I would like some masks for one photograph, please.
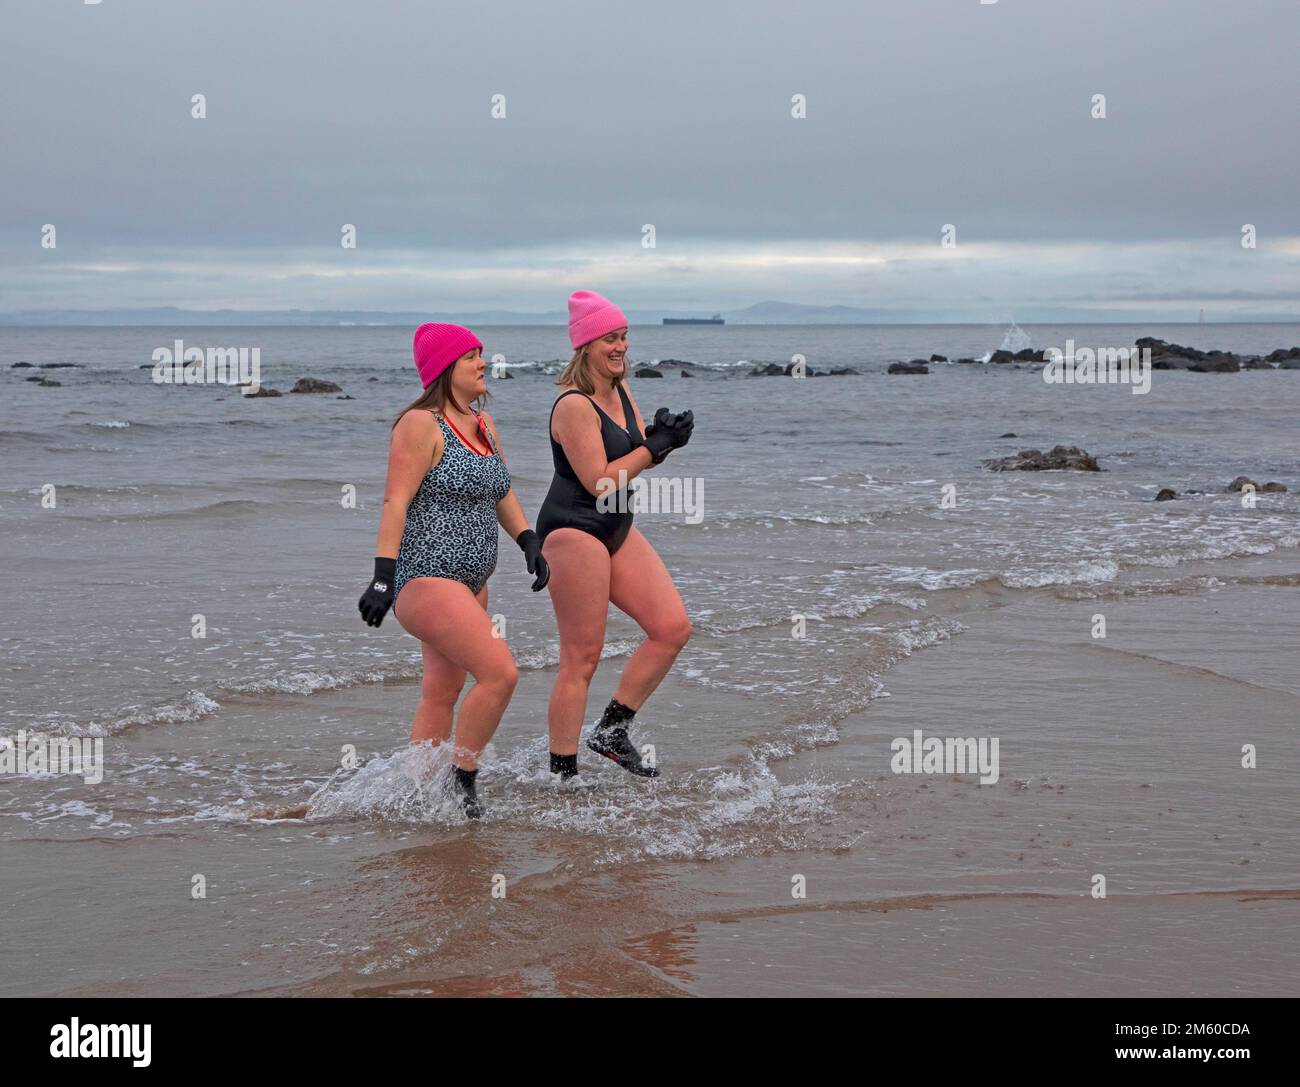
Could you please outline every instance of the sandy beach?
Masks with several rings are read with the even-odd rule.
[[[644,358],[693,357],[699,378],[633,383],[641,402],[691,397],[702,431],[681,466],[705,479],[706,517],[648,516],[642,521],[683,588],[696,633],[638,722],[637,737],[655,744],[664,775],[652,784],[584,759],[581,789],[559,790],[546,770],[545,709],[557,659],[552,615],[507,551],[492,586],[522,677],[481,773],[488,818],[469,826],[442,792],[445,754],[405,746],[420,679],[411,639],[394,626],[371,632],[356,621],[357,577],[365,578],[398,363],[367,361],[389,332],[354,337],[356,359],[322,370],[358,397],[249,404],[199,389],[174,392],[165,421],[132,371],[62,371],[79,396],[6,431],[17,480],[5,497],[22,578],[57,569],[42,613],[5,632],[12,688],[8,725],[104,738],[105,780],[13,779],[0,808],[9,940],[4,995],[1298,995],[1294,929],[1300,895],[1294,637],[1300,589],[1295,488],[1247,508],[1225,485],[1240,472],[1295,482],[1295,373],[1157,374],[1149,399],[1107,389],[1060,391],[1027,369],[945,366],[925,378],[886,376],[889,346],[872,346],[872,333],[823,330],[819,358],[866,363],[861,374],[795,385],[817,427],[783,436],[758,474],[748,438],[777,379],[736,376],[721,364],[788,333],[710,333],[716,341],[648,342]],[[541,364],[496,390],[494,405],[526,508],[533,510],[548,479],[537,426],[552,390]],[[894,743],[924,736],[998,740],[998,775],[894,772]],[[1103,472],[989,472],[987,457],[1067,439],[1088,447]],[[163,462],[157,453],[194,427],[261,450],[257,471],[225,477],[222,437]],[[590,707],[608,700],[637,632],[615,614]],[[50,467],[69,495],[54,520],[37,506]],[[19,415],[53,393],[10,376]],[[361,511],[338,507],[338,482],[360,478]],[[361,468],[343,433],[373,431]],[[130,611],[144,582],[160,584],[148,613]],[[308,819],[258,818],[311,800]],[[209,639],[189,637],[194,612],[209,615]],[[206,483],[177,487],[160,463]],[[957,508],[940,508],[943,483],[956,487]],[[1156,504],[1162,485],[1185,496]]]

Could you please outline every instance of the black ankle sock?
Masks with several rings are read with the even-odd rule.
[[[473,788],[478,770],[467,770],[453,765],[454,775],[456,780],[460,785]]]
[[[612,698],[605,710],[598,727],[603,728],[625,725],[632,719],[636,711]]]
[[[550,772],[559,773],[563,777],[569,777],[577,774],[577,754],[562,755],[550,751]]]

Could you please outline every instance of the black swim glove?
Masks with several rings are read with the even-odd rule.
[[[672,415],[666,407],[661,407],[656,413],[652,422],[645,430],[645,444],[652,455],[653,463],[660,464],[668,453],[674,448],[672,427],[677,417]]]
[[[672,448],[681,448],[688,443],[693,432],[693,413],[690,409],[683,413],[674,417],[671,427],[672,443]]]
[[[382,622],[393,604],[393,583],[397,578],[397,560],[375,556],[375,576],[370,579],[370,584],[357,603],[357,610],[361,612],[361,618],[375,628]]]
[[[537,575],[531,589],[535,592],[539,591],[547,585],[550,575],[549,565],[542,554],[540,539],[535,531],[531,529],[525,529],[515,540],[525,555],[528,573]]]

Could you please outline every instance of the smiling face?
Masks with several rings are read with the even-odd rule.
[[[613,383],[619,381],[626,375],[627,335],[628,331],[627,326],[613,331],[590,343],[587,349],[590,371],[592,378]]]

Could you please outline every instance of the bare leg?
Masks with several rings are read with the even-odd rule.
[[[557,754],[576,754],[585,712],[589,687],[603,648],[609,600],[610,555],[604,545],[593,536],[575,529],[564,528],[552,531],[546,537],[543,552],[551,570],[549,586],[560,638],[560,666],[550,700],[548,716],[550,750]]]
[[[662,681],[691,635],[692,627],[679,593],[661,559],[639,530],[633,527],[626,540],[611,559],[610,600],[621,610],[640,625],[647,636],[626,664],[614,697],[632,710],[638,710]]]
[[[454,707],[464,685],[467,673],[427,642],[421,642],[424,668],[420,700],[412,722],[411,743],[431,742],[435,745],[448,742],[451,738]],[[487,586],[476,597],[486,612]]]
[[[483,603],[462,584],[443,578],[414,578],[404,586],[393,611],[402,627],[435,650],[452,665],[474,676],[475,683],[462,702],[456,724],[454,758],[455,764],[467,770],[477,769],[479,755],[494,734],[517,683],[517,667],[504,639],[496,637]]]

